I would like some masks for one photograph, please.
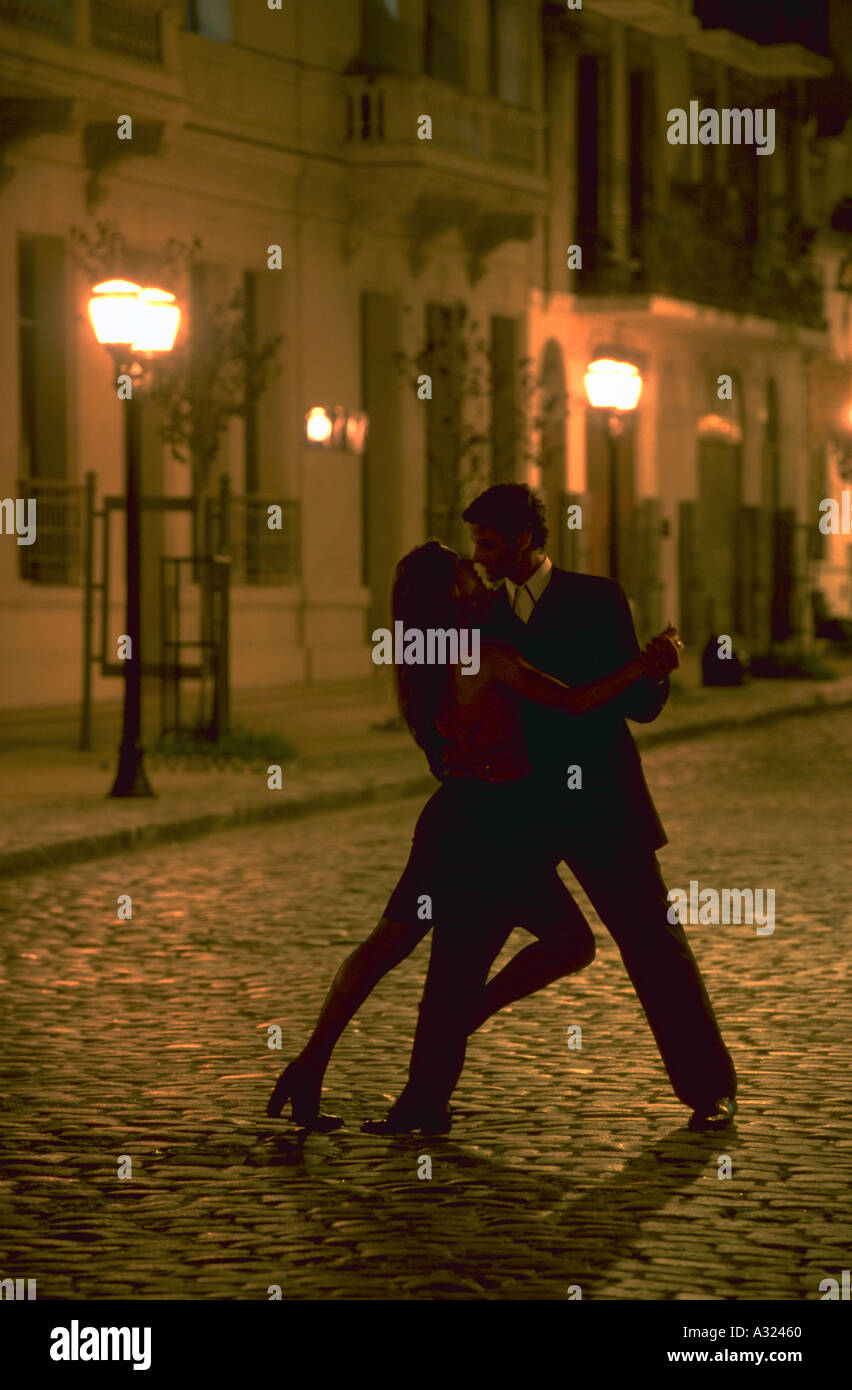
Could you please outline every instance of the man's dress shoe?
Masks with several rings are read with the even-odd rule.
[[[724,1097],[708,1105],[700,1107],[695,1110],[689,1122],[689,1129],[696,1131],[713,1131],[727,1128],[732,1124],[738,1109],[736,1098]]]
[[[386,1119],[365,1121],[360,1128],[362,1133],[385,1136],[407,1134],[419,1129],[423,1136],[446,1134],[450,1131],[452,1124],[451,1113],[447,1111],[437,1111],[430,1114],[389,1115]]]

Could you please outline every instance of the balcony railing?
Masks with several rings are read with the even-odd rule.
[[[690,198],[684,189],[665,215],[652,214],[630,235],[633,257],[617,254],[611,237],[595,229],[578,229],[577,240],[582,247],[584,272],[577,285],[579,294],[658,294],[817,328],[823,327],[823,285],[805,249],[798,249],[793,234],[789,246],[777,249],[751,242],[745,229],[752,217],[748,209],[734,207],[728,216],[709,204],[698,188]]]
[[[231,584],[238,585],[280,586],[297,583],[301,575],[300,506],[298,501],[251,495],[239,496],[221,494],[208,500],[207,534],[211,548],[231,558]],[[281,506],[281,530],[268,527],[269,508],[273,505]]]
[[[422,154],[441,150],[466,159],[495,164],[541,176],[543,168],[542,114],[508,107],[490,98],[475,97],[434,79],[387,74],[367,80],[363,75],[346,76],[344,139],[348,147],[391,151],[398,158],[400,149],[419,149]],[[417,141],[418,118],[426,112],[432,118],[432,140]]]
[[[74,0],[0,0],[0,21],[25,27],[49,36],[64,39],[73,39],[74,27]]]
[[[91,41],[94,47],[128,56],[140,61],[161,64],[163,60],[160,13],[135,8],[124,0],[90,0],[90,23]],[[75,31],[74,18],[75,0],[0,0],[0,21],[20,26],[53,38],[72,41]]]
[[[33,545],[17,546],[20,577],[27,581],[48,585],[79,586],[82,580],[82,529],[84,498],[84,488],[78,484],[54,480],[19,478],[17,484],[19,498],[36,500],[36,538]]]
[[[160,64],[162,59],[161,21],[158,13],[150,13],[134,9],[122,0],[91,0],[91,25],[92,41],[95,47],[120,53],[135,59]]]

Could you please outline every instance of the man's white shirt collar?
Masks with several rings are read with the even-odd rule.
[[[541,564],[524,585],[518,586],[507,577],[504,581],[510,603],[514,607],[516,591],[520,587],[527,587],[534,601],[538,601],[550,581],[553,567],[551,560],[546,555]]]

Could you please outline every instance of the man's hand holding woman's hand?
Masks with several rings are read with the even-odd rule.
[[[660,679],[679,667],[679,651],[684,648],[676,627],[670,623],[664,631],[649,642],[643,650],[642,659],[647,667],[647,674],[655,679]]]

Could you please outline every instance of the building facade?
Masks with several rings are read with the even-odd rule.
[[[38,500],[38,532],[32,546],[0,534],[0,638],[4,707],[71,700],[79,689],[85,604],[87,474],[97,500],[92,647],[110,654],[122,629],[122,410],[108,353],[96,343],[85,311],[92,284],[72,253],[71,228],[117,224],[134,254],[128,271],[166,287],[168,238],[203,240],[182,301],[187,323],[240,287],[252,336],[283,335],[275,376],[262,396],[228,426],[216,465],[218,547],[231,555],[231,677],[236,686],[341,678],[371,672],[371,630],[387,621],[388,586],[397,557],[432,533],[453,542],[466,496],[490,480],[524,479],[543,490],[556,561],[597,573],[610,573],[612,514],[617,518],[616,568],[645,634],[674,617],[691,643],[728,631],[754,650],[811,631],[811,591],[823,586],[834,609],[850,612],[849,541],[816,542],[817,500],[840,483],[837,415],[849,397],[849,156],[844,96],[827,25],[761,42],[719,24],[712,6],[686,0],[585,0],[580,7],[530,0],[321,0],[279,7],[222,0],[0,0],[2,172],[0,200],[0,360],[9,406],[0,445],[0,497]],[[162,441],[155,404],[143,400],[142,493],[162,503],[143,512],[143,657],[155,669],[177,604],[191,626],[201,604],[190,575],[177,596],[162,562],[191,555],[191,471]],[[607,345],[638,363],[645,383],[638,408],[612,451],[582,384],[588,361]],[[670,144],[668,111],[701,106],[776,111],[774,153],[743,144]],[[338,405],[370,414],[366,453],[312,448],[304,439],[309,408]],[[119,682],[95,668],[94,696],[120,695]],[[265,527],[269,505],[282,507],[282,529]]]

